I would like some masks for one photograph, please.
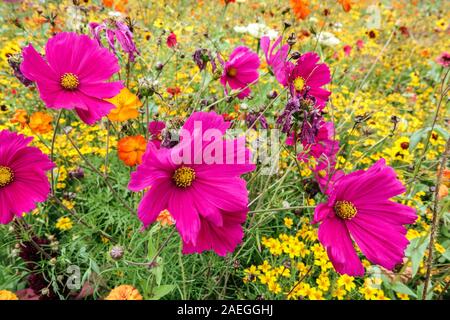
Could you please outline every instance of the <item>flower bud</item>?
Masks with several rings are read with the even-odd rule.
[[[124,249],[120,246],[116,245],[110,251],[110,257],[114,260],[119,260],[123,257],[124,253]]]

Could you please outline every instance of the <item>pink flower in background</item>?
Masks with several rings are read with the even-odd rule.
[[[391,198],[403,193],[406,189],[398,179],[394,170],[385,164],[385,160],[381,159],[366,171],[359,170],[347,175],[343,175],[334,182],[328,196],[328,202],[319,204],[316,208],[313,223],[321,222],[318,233],[319,240],[324,246],[333,265],[337,272],[354,276],[363,276],[364,268],[353,246],[352,238],[368,260],[385,268],[391,270],[398,264],[402,263],[405,250],[409,242],[405,236],[407,231],[404,225],[413,223],[417,217],[413,208],[390,200]]]
[[[157,149],[159,149],[161,145],[162,140],[162,136],[161,135],[166,126],[164,122],[158,121],[153,121],[148,124],[148,130],[150,134],[150,142],[154,144]]]
[[[93,36],[97,41],[100,46],[101,44],[101,32],[105,30],[107,42],[111,50],[116,54],[115,41],[116,39],[124,52],[127,53],[131,62],[135,61],[135,56],[139,54],[133,39],[133,35],[131,31],[127,25],[123,22],[116,19],[110,18],[101,23],[93,22],[89,23],[89,27]]]
[[[248,47],[242,46],[238,46],[231,54],[229,60],[225,63],[221,58],[220,61],[224,69],[223,73],[220,79],[221,84],[223,85],[227,94],[228,94],[227,84],[232,90],[242,90],[238,95],[239,100],[248,96],[251,92],[249,85],[256,83],[259,77],[258,69],[260,65],[260,61],[258,55],[250,50]]]
[[[360,39],[356,41],[357,48],[360,50],[363,49],[364,45],[364,41]]]
[[[0,131],[0,224],[6,224],[13,220],[14,216],[20,217],[25,213],[29,212],[36,208],[36,203],[45,201],[50,191],[50,185],[45,171],[51,170],[55,166],[48,157],[37,148],[28,146],[33,139],[32,137],[27,137],[5,130]]]
[[[294,64],[289,74],[288,82],[292,95],[301,95],[306,93],[316,99],[316,105],[321,109],[324,107],[331,93],[321,87],[331,82],[330,70],[325,63],[317,63],[320,59],[316,53],[312,52],[307,52],[300,57],[295,65]]]
[[[343,48],[343,49],[345,56],[348,56],[346,57],[350,56],[352,49],[353,48],[349,45],[345,45]]]
[[[171,32],[168,37],[166,42],[168,47],[171,48],[175,47],[177,44],[177,38],[175,34],[176,33]]]
[[[91,125],[109,113],[116,106],[102,99],[115,97],[123,87],[122,82],[105,82],[120,69],[117,58],[106,49],[99,46],[96,42],[85,35],[64,32],[60,33],[48,40],[45,49],[45,59],[39,54],[31,44],[23,49],[23,61],[20,68],[25,77],[36,82],[41,98],[49,108],[58,109],[74,109],[84,122]]]
[[[450,65],[450,53],[446,52],[442,52],[436,60],[436,62],[444,67],[449,67]]]
[[[281,85],[286,86],[287,84],[287,74],[290,69],[288,65],[292,65],[292,63],[287,60],[289,49],[289,45],[287,44],[280,46],[282,38],[281,36],[270,46],[270,39],[267,35],[261,38],[260,43],[261,48],[265,54],[267,64],[271,67],[272,71],[275,76],[277,80]],[[273,51],[278,50],[275,52]]]
[[[161,212],[167,209],[176,222],[176,226],[183,241],[183,254],[200,253],[207,250],[213,250],[222,257],[233,251],[243,238],[243,230],[242,225],[245,221],[248,210],[248,193],[245,181],[239,176],[254,170],[256,166],[250,162],[250,152],[245,146],[245,138],[230,140],[225,140],[224,135],[230,124],[214,112],[195,112],[188,119],[183,127],[183,131],[189,133],[193,140],[185,143],[191,153],[191,159],[202,160],[178,163],[173,157],[179,153],[183,141],[172,149],[166,148],[157,149],[153,144],[148,144],[146,152],[143,157],[143,161],[132,174],[128,189],[137,192],[149,188],[141,202],[138,208],[138,215],[145,228],[153,223]],[[213,146],[224,152],[219,156],[223,163],[209,163],[203,159],[204,153]],[[221,138],[209,139],[205,138],[208,132],[215,132]],[[196,148],[199,138],[202,142],[202,148]],[[239,157],[246,161],[238,161]]]

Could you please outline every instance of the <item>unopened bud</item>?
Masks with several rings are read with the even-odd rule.
[[[119,260],[123,257],[124,253],[124,249],[120,246],[114,246],[110,251],[110,255],[113,260]]]

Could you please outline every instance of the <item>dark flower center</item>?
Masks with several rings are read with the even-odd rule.
[[[336,201],[334,208],[336,215],[342,219],[346,220],[350,220],[356,216],[357,212],[357,210],[353,203],[348,201]]]
[[[71,73],[64,73],[61,77],[60,79],[60,83],[63,88],[67,90],[75,90],[79,85],[79,80],[77,76],[75,74]]]
[[[4,187],[11,183],[14,179],[14,173],[11,168],[4,166],[0,166],[0,188],[3,187]]]
[[[186,188],[191,186],[196,177],[195,172],[192,168],[183,166],[177,169],[176,169],[172,177],[173,180],[176,186],[182,188]]]

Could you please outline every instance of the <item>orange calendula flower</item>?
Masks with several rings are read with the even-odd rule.
[[[50,132],[52,129],[52,123],[53,117],[50,115],[44,112],[36,112],[31,115],[29,125],[32,131],[36,133],[44,134]]]
[[[338,0],[338,1],[342,6],[342,7],[345,12],[349,12],[351,10],[352,2],[351,0]]]
[[[130,285],[121,285],[117,287],[113,289],[112,289],[108,296],[104,299],[107,300],[143,300],[142,296],[141,295],[137,289]]]
[[[7,290],[0,290],[0,300],[19,300],[17,296],[12,292]]]
[[[22,109],[17,109],[14,115],[11,120],[11,123],[18,123],[20,124],[22,129],[25,127],[28,122],[28,116],[26,110]]]
[[[127,88],[123,88],[118,95],[110,99],[104,99],[109,102],[110,102],[116,106],[116,108],[112,110],[108,116],[111,121],[116,121],[120,122],[125,121],[131,119],[137,118],[139,114],[138,110],[142,105],[142,103],[137,96],[130,92]]]
[[[119,157],[126,165],[130,166],[134,166],[142,163],[142,157],[146,149],[147,143],[144,137],[140,135],[135,136],[131,136],[123,138],[118,142],[118,151]]]
[[[161,223],[162,226],[170,226],[174,224],[175,223],[173,218],[168,210],[162,210],[156,220]]]
[[[311,12],[309,8],[309,2],[305,0],[290,0],[291,7],[295,15],[298,19],[300,19],[304,20]]]

